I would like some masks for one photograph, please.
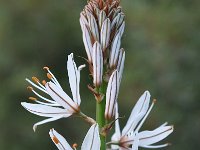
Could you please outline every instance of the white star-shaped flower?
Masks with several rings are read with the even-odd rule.
[[[112,137],[111,146],[113,150],[115,149],[126,150],[138,150],[138,147],[151,148],[159,148],[167,146],[169,144],[157,145],[152,145],[162,140],[167,137],[167,136],[173,132],[173,126],[169,126],[165,123],[159,127],[152,131],[145,131],[139,132],[139,131],[150,112],[154,105],[155,101],[154,100],[150,107],[149,108],[150,97],[150,93],[146,90],[142,96],[141,96],[133,109],[129,118],[126,124],[121,133],[120,129],[119,122],[120,121],[116,120],[115,125],[115,132]],[[118,111],[118,107],[116,105],[116,111],[115,118],[119,117]]]
[[[32,97],[28,98],[36,102],[36,104],[23,102],[21,104],[25,109],[34,114],[45,117],[49,117],[46,119],[37,123],[33,126],[34,131],[35,131],[37,126],[45,123],[57,120],[61,118],[66,118],[72,115],[72,114],[79,113],[80,111],[80,105],[81,101],[79,89],[80,77],[80,70],[85,66],[83,65],[82,65],[77,68],[77,67],[73,59],[73,54],[69,54],[71,55],[68,55],[67,67],[70,86],[73,98],[72,100],[64,91],[55,77],[49,69],[48,67],[44,67],[44,69],[48,71],[47,76],[51,81],[47,82],[44,80],[41,82],[35,77],[32,78],[34,82],[28,79],[26,79],[33,87],[27,87],[39,98],[39,99]],[[47,98],[43,96],[37,92],[33,88],[34,86],[37,90],[40,90],[40,93],[43,92],[49,96],[51,98]]]

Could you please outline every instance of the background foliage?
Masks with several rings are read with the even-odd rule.
[[[122,4],[126,17],[126,30],[123,39],[123,46],[126,51],[126,63],[119,98],[121,116],[125,116],[125,119],[120,120],[122,126],[124,125],[129,114],[136,101],[139,97],[146,89],[150,90],[152,97],[158,99],[157,103],[150,116],[146,122],[144,128],[152,129],[167,121],[175,125],[175,132],[166,140],[174,145],[165,149],[176,150],[200,149],[199,137],[200,129],[200,81],[199,77],[200,73],[200,65],[199,61],[200,51],[200,0],[122,0]],[[29,113],[22,108],[20,104],[21,101],[28,101],[27,98],[33,94],[25,89],[28,84],[23,80],[34,75],[41,79],[45,78],[45,74],[41,67],[48,65],[53,71],[68,93],[70,93],[66,70],[66,56],[72,52],[76,55],[76,62],[79,64],[87,63],[78,56],[86,56],[82,40],[82,36],[79,24],[79,13],[87,2],[82,0],[2,0],[0,3],[0,80],[0,125],[1,129],[0,136],[0,149],[16,150],[55,149],[48,135],[49,129],[53,127],[63,134],[71,144],[76,142],[80,145],[89,126],[77,118],[64,119],[38,127],[37,133],[33,133],[32,124],[43,119]],[[86,86],[89,82],[88,70],[84,69],[82,73],[81,79],[82,110],[93,117],[95,116],[95,103],[92,95],[88,91]]]

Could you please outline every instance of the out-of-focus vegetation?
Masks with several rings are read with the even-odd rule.
[[[124,35],[122,44],[126,51],[126,63],[119,97],[120,111],[120,115],[127,117],[119,121],[124,125],[134,104],[139,97],[146,89],[150,90],[152,97],[158,99],[157,103],[145,124],[144,128],[152,129],[167,121],[175,125],[175,132],[165,141],[173,143],[171,147],[165,148],[172,150],[187,150],[200,149],[199,137],[200,129],[200,64],[199,60],[200,52],[200,0],[122,0],[122,4],[126,17],[126,30]],[[86,56],[82,40],[82,36],[79,24],[79,13],[87,2],[82,0],[4,0],[0,2],[0,109],[0,150],[16,150],[55,149],[48,135],[49,129],[53,127],[63,134],[71,144],[75,142],[79,143],[79,147],[89,126],[77,118],[64,119],[39,126],[35,134],[32,129],[33,123],[45,119],[29,113],[21,107],[20,102],[25,101],[33,94],[25,89],[28,84],[23,80],[27,77],[36,76],[43,80],[46,77],[42,67],[47,65],[51,68],[68,93],[70,93],[66,69],[66,56],[71,52],[75,53],[77,64],[87,63],[80,56]],[[87,114],[93,117],[95,116],[95,103],[92,94],[87,90],[86,86],[90,82],[87,69],[83,69],[81,79],[82,110]]]

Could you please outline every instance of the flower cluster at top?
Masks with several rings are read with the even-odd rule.
[[[32,77],[32,80],[26,79],[31,85],[27,87],[37,96],[28,98],[34,101],[34,103],[21,102],[21,105],[30,112],[39,116],[46,117],[46,119],[34,124],[33,129],[35,132],[37,126],[63,118],[67,118],[71,116],[78,116],[80,117],[91,125],[83,141],[81,148],[83,150],[103,150],[107,149],[116,150],[136,150],[140,147],[149,148],[159,148],[167,146],[169,144],[153,145],[162,140],[173,132],[173,126],[168,125],[165,123],[153,130],[139,131],[149,114],[155,104],[156,100],[151,101],[150,95],[149,91],[145,91],[134,106],[126,124],[121,132],[119,124],[118,101],[118,95],[124,67],[125,56],[125,52],[123,48],[121,48],[121,40],[125,27],[124,14],[121,7],[119,6],[120,0],[90,0],[83,10],[80,15],[80,22],[83,35],[83,41],[86,51],[89,70],[93,80],[93,85],[88,85],[89,91],[93,94],[97,104],[96,119],[94,119],[86,115],[81,111],[80,80],[80,72],[86,65],[82,65],[78,67],[74,61],[73,53],[68,55],[67,66],[68,75],[70,88],[71,88],[72,98],[66,94],[57,79],[47,66],[43,68],[47,73],[47,77],[49,81],[44,80],[40,81],[37,77]],[[71,147],[62,135],[61,135],[52,128],[49,133],[52,140],[59,150],[70,150],[77,149],[77,145],[75,144]],[[105,137],[108,135],[113,126],[115,126],[115,131],[111,138],[111,141],[106,143]],[[42,91],[46,96],[41,95]]]

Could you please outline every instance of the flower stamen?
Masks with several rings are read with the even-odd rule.
[[[76,150],[78,146],[77,142],[76,144],[75,142],[72,146],[74,150]]]
[[[45,86],[47,82],[44,80],[43,79],[42,84]]]
[[[30,97],[27,99],[34,101],[38,100],[34,97]]]
[[[55,144],[59,144],[59,141],[56,136],[53,136],[52,139]]]
[[[48,94],[45,87],[39,82],[38,81],[39,86],[34,83],[30,80],[26,78],[27,83],[28,82],[33,86],[47,94]]]
[[[33,88],[30,86],[28,86],[27,89],[31,91],[33,91]]]
[[[33,75],[32,79],[35,83],[39,83],[40,82],[38,78],[34,76]]]
[[[47,73],[47,78],[51,80],[52,80],[53,77],[52,76],[50,73]]]
[[[50,71],[49,67],[44,67],[42,68],[48,72],[47,74],[47,78],[53,81],[56,85],[62,89],[62,88],[58,81],[51,71]]]

